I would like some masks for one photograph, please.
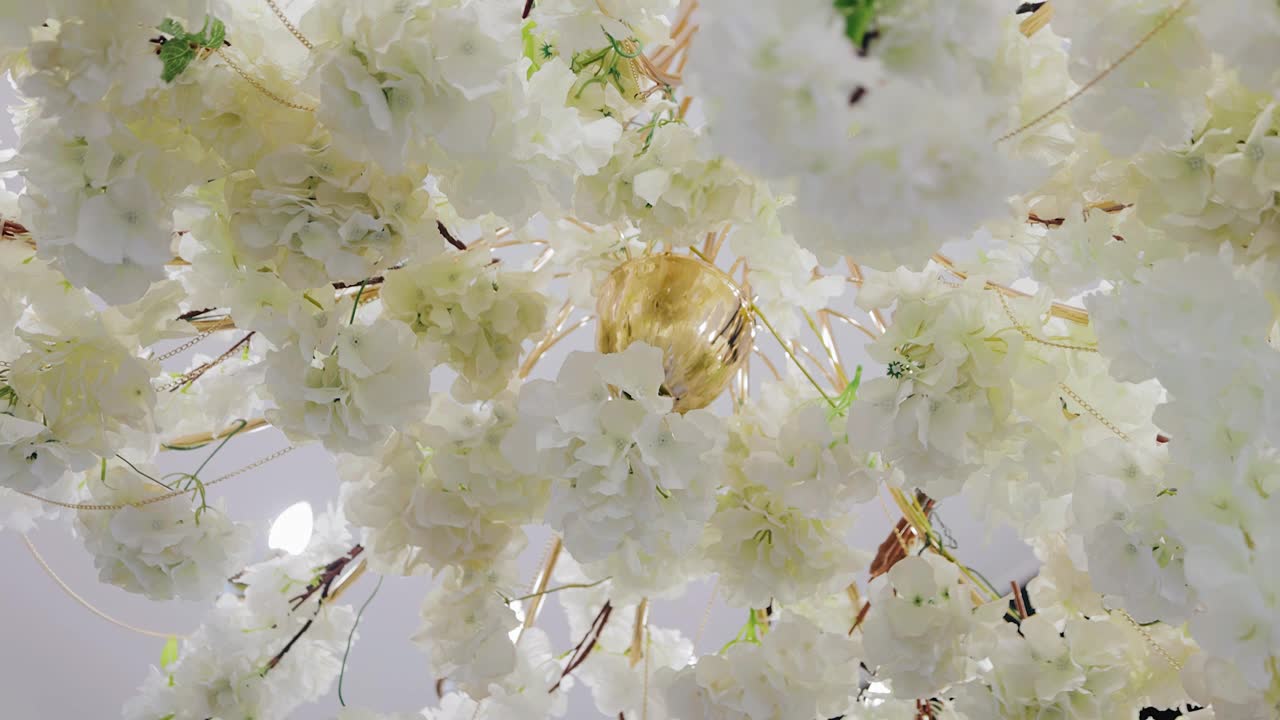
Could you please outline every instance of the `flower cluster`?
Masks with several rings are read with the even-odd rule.
[[[508,271],[491,264],[485,253],[473,251],[460,255],[446,256],[389,273],[382,292],[386,315],[408,324],[420,339],[444,348],[443,360],[459,373],[464,382],[454,385],[454,392],[462,392],[463,398],[488,398],[505,389],[515,373],[521,354],[522,344],[543,328],[547,313],[546,297],[538,291],[537,276],[528,272]]]
[[[234,579],[236,591],[223,593],[202,625],[182,643],[179,655],[163,668],[152,667],[137,696],[124,707],[124,717],[134,720],[201,720],[212,717],[285,717],[300,705],[323,696],[339,674],[342,652],[356,617],[351,606],[334,604],[327,597],[333,578],[316,579],[327,565],[349,553],[349,537],[335,515],[327,514],[317,518],[316,532],[305,551],[297,555],[283,555],[249,566]],[[316,584],[327,580],[329,587]]]
[[[595,574],[612,576],[619,592],[638,592],[680,584],[685,578],[675,560],[697,544],[702,525],[711,514],[722,444],[718,419],[705,409],[676,414],[663,388],[662,351],[637,341],[620,353],[608,355],[575,351],[566,358],[556,382],[535,379],[522,386],[518,403],[519,417],[502,444],[512,464],[533,460],[536,473],[555,478],[546,520],[564,535],[565,547]]]

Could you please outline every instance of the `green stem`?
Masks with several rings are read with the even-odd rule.
[[[799,360],[790,346],[780,335],[756,305],[751,303],[751,312],[763,323],[770,333],[781,346],[787,355],[833,410],[837,406],[834,401]]]
[[[352,627],[349,633],[342,661],[338,683],[338,698],[341,706],[346,707],[346,704],[342,694],[342,690],[346,667],[353,640],[354,634],[363,614],[368,606],[377,594],[381,587],[385,576],[380,576],[376,585],[372,592],[359,609]]]
[[[354,324],[355,319],[361,297],[368,280],[366,279],[361,281],[357,292],[354,299],[353,308],[349,320],[349,324]]]

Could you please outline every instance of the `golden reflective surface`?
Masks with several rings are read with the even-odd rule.
[[[631,259],[616,267],[600,288],[597,305],[598,322],[597,349],[604,353],[620,352],[635,341],[643,341],[664,351],[665,392],[674,398],[674,410],[682,412],[705,407],[725,390],[738,368],[748,360],[753,340],[753,325],[748,302],[730,276],[696,257],[664,253]]]

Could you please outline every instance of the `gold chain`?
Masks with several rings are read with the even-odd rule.
[[[267,4],[280,21],[291,34],[305,47],[310,51],[314,50],[314,46],[289,19],[282,9],[274,0],[265,0]]]
[[[1009,140],[1037,125],[1058,112],[1103,80],[1144,46],[1156,35],[1169,25],[1178,14],[1189,4],[1191,0],[1181,0],[1166,16],[1123,54],[1073,93],[1052,107],[1016,129],[1007,133],[996,140],[996,145]]]
[[[1016,331],[1029,341],[1043,345],[1062,349],[1093,353],[1099,352],[1095,346],[1078,345],[1047,340],[1037,336],[1018,321],[1004,293],[995,291],[1006,315]]]
[[[259,80],[231,59],[229,55],[220,48],[213,51],[222,60],[247,83],[253,87],[259,92],[270,99],[284,106],[294,109],[307,112],[314,112],[316,107],[295,103],[276,94],[269,89]]]
[[[22,533],[21,537],[30,553],[48,576],[70,597],[78,603],[96,615],[117,626],[142,635],[159,638],[186,638],[184,634],[161,632],[138,627],[114,618],[90,603],[72,589],[52,568],[26,535]]]
[[[210,336],[215,330],[204,330],[187,342],[156,357],[154,359],[158,361],[163,361],[169,359],[186,351]]]
[[[140,501],[112,504],[71,503],[49,499],[21,490],[15,491],[25,496],[53,506],[80,511],[112,511],[130,507],[138,508],[171,499],[179,496],[191,494],[197,492],[197,487],[185,490],[177,490]],[[294,450],[295,446],[290,445],[239,469],[203,484],[205,488],[212,486],[262,466]]]
[[[1153,649],[1176,671],[1182,671],[1183,664],[1179,662],[1168,653],[1160,644],[1156,642],[1147,629],[1139,623],[1128,613],[1125,610],[1121,609],[1117,612],[1130,623],[1143,637],[1149,646]]]
[[[1071,398],[1104,426],[1122,440],[1126,442],[1130,442],[1130,437],[1080,396],[1071,388],[1064,383],[1059,382],[1059,387]]]

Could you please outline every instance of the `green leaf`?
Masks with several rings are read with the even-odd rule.
[[[167,42],[161,47],[159,56],[163,65],[161,79],[167,83],[171,82],[186,69],[195,58],[195,53],[184,40],[173,39]]]
[[[216,49],[221,47],[225,41],[226,33],[226,28],[224,23],[218,19],[211,16],[207,16],[206,21],[206,27],[202,30],[201,35],[205,38],[200,44],[204,47],[211,49]]]
[[[862,48],[866,34],[870,28],[876,11],[876,0],[834,0],[835,9],[845,18],[846,35],[853,43],[856,48]]]
[[[857,391],[860,385],[863,366],[857,365],[854,376],[845,389],[835,400],[834,405],[828,410],[828,418],[832,419],[838,416],[842,417],[846,415],[853,401],[856,399]]]
[[[224,22],[208,14],[199,33],[188,32],[178,21],[172,18],[166,18],[157,26],[160,31],[172,36],[160,48],[159,56],[162,62],[162,81],[171,82],[186,69],[197,56],[196,48],[219,49],[225,41],[226,29]]]
[[[175,636],[170,636],[166,642],[162,650],[160,661],[160,669],[166,669],[170,665],[177,661],[179,654],[179,639]]]
[[[185,30],[178,21],[172,18],[165,18],[157,28],[161,32],[178,37],[186,34]]]

